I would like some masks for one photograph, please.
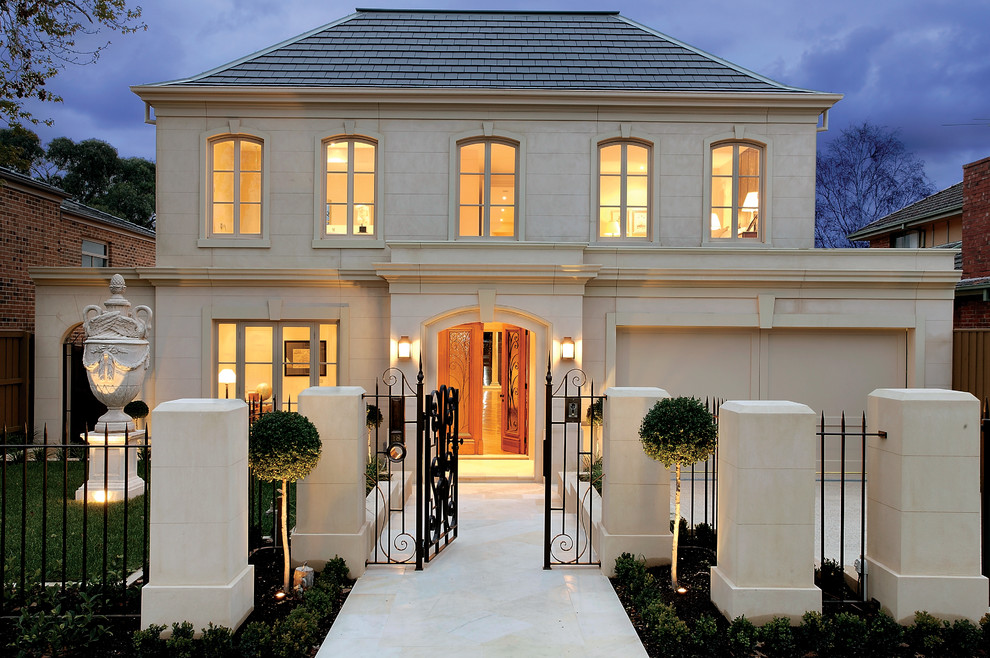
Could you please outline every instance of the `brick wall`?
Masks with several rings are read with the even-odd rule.
[[[889,234],[870,240],[869,245],[870,248],[889,248],[891,245],[891,239]]]
[[[155,242],[153,238],[133,234],[94,222],[64,216],[61,210],[62,197],[56,193],[35,190],[12,181],[2,180],[0,184],[0,290],[0,329],[34,332],[35,289],[28,272],[29,267],[67,266],[72,267],[82,266],[82,238],[107,244],[109,267],[151,266],[155,265]]]
[[[962,250],[963,258],[963,278],[970,278],[990,276],[990,157],[964,166],[962,226],[963,242]]]
[[[954,304],[954,329],[990,328],[990,302],[983,301],[981,296],[970,296],[968,297],[956,297]]]

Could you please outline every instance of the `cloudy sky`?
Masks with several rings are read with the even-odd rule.
[[[832,110],[830,131],[819,138],[827,141],[846,127],[867,121],[897,129],[908,148],[925,161],[928,174],[940,189],[962,180],[961,165],[990,155],[990,0],[834,0],[818,3],[807,0],[694,0],[690,2],[631,0],[609,3],[598,0],[489,1],[473,0],[389,0],[367,6],[394,8],[589,10],[618,10],[627,17],[698,48],[787,84],[846,95]],[[95,65],[68,68],[50,87],[65,98],[62,105],[33,106],[37,116],[54,118],[54,127],[37,127],[43,142],[62,135],[78,140],[94,137],[111,142],[123,156],[154,158],[154,128],[143,123],[143,104],[129,90],[130,85],[183,78],[218,66],[354,12],[354,3],[337,0],[143,0],[146,31],[127,36],[103,35],[113,42]]]

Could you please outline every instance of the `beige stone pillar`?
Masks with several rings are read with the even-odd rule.
[[[368,458],[367,453],[366,404],[362,396],[365,391],[360,387],[313,387],[305,390],[298,396],[299,411],[317,427],[322,444],[321,460],[308,476],[297,483],[296,524],[291,536],[291,555],[294,565],[306,561],[317,570],[336,555],[345,559],[353,579],[363,574],[371,548],[372,526],[366,515],[365,470]]]
[[[666,391],[653,387],[613,387],[606,390],[603,430],[603,463],[604,469],[601,526],[600,556],[603,569],[608,576],[614,575],[615,559],[626,551],[644,559],[651,565],[670,563],[672,536],[670,529],[670,470],[645,454],[639,435],[642,419],[658,400],[669,397]]]
[[[743,614],[756,625],[768,621],[775,616],[784,616],[797,624],[806,611],[822,611],[822,592],[814,585],[815,455],[815,413],[805,405],[786,401],[731,401],[721,405],[719,415],[717,541],[718,566],[711,568],[711,600],[729,620]]]
[[[868,484],[867,519],[867,574],[868,596],[875,598],[900,623],[911,623],[915,611],[922,610],[949,620],[964,618],[977,622],[988,609],[988,581],[981,574],[980,424],[978,400],[969,393],[938,389],[876,389],[869,397],[867,416],[871,433],[886,432],[886,438],[869,437],[867,455]]]
[[[248,409],[242,400],[183,399],[162,403],[151,413],[154,426],[150,515],[150,580],[142,590],[141,627],[189,620],[199,632],[210,623],[236,629],[253,610],[254,568],[248,564]]]

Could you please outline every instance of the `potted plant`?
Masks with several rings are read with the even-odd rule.
[[[283,554],[284,559],[283,592],[290,593],[290,556],[288,532],[288,498],[287,483],[305,477],[319,462],[322,444],[316,427],[304,416],[297,412],[283,411],[272,411],[263,415],[251,425],[249,440],[249,464],[259,479],[271,481],[281,481],[281,507]]]
[[[648,412],[641,423],[640,436],[646,454],[655,460],[662,462],[666,468],[675,467],[675,519],[673,531],[671,578],[673,589],[678,590],[677,573],[677,561],[680,519],[681,467],[704,460],[714,452],[717,440],[717,427],[713,416],[698,398],[686,397],[660,399]]]

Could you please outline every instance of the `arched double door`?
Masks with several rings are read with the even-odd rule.
[[[459,454],[492,457],[526,456],[528,452],[528,411],[529,331],[520,327],[502,323],[477,323],[462,324],[438,333],[439,383],[460,389],[460,436],[463,440]]]

